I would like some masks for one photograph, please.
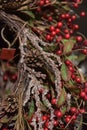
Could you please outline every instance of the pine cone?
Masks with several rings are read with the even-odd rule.
[[[42,62],[42,58],[38,51],[34,49],[30,49],[28,55],[26,56],[25,63],[26,63],[28,67],[33,68],[41,67],[45,64]]]
[[[24,0],[1,0],[0,3],[2,5],[2,9],[15,9],[19,8]]]

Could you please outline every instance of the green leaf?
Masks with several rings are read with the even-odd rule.
[[[64,87],[61,92],[60,96],[57,103],[58,107],[62,106],[66,100],[66,93]]]
[[[58,45],[56,44],[51,44],[50,46],[46,46],[46,48],[44,45],[43,50],[49,52],[54,52],[57,48]]]
[[[66,40],[68,39],[63,39],[62,42],[64,44],[64,48],[63,53],[66,54],[71,52],[73,48],[75,43],[76,43],[76,40],[73,38],[69,38],[71,39]]]
[[[35,16],[33,12],[31,11],[22,11],[20,12],[24,13],[33,19],[35,19]]]
[[[69,81],[71,77],[70,74],[70,72],[67,67],[65,63],[63,63],[61,67],[61,75],[63,80],[65,81]]]
[[[29,120],[31,119],[34,113],[34,101],[32,99],[30,106],[28,114]]]
[[[68,60],[73,61],[77,60],[78,56],[77,58],[77,55],[71,55],[67,57]]]
[[[64,105],[61,109],[62,114],[65,114],[67,110],[67,106]]]
[[[70,11],[70,9],[68,5],[64,5],[63,8],[64,10],[69,11]]]

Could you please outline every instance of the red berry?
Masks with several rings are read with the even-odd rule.
[[[48,19],[50,21],[54,20],[53,19],[52,16],[49,16]]]
[[[81,52],[84,54],[87,54],[87,49],[83,49]]]
[[[71,111],[72,114],[75,114],[77,110],[76,107],[71,107],[70,111]]]
[[[72,117],[73,120],[76,120],[77,118],[76,114],[75,116],[74,114]]]
[[[49,35],[50,34],[46,35],[46,40],[50,41],[51,40],[51,36]]]
[[[60,51],[59,49],[56,53],[57,55],[61,55],[62,53],[61,49]]]
[[[87,95],[87,86],[84,90],[84,91]]]
[[[82,114],[85,113],[85,109],[83,109],[85,108],[81,109],[78,111]]]
[[[54,120],[54,126],[58,126],[58,121],[56,120]]]
[[[37,7],[36,11],[37,9],[37,12],[41,12],[41,7]]]
[[[80,14],[81,16],[85,16],[86,14],[83,10]]]
[[[83,98],[85,97],[85,92],[83,91],[80,92],[80,97]]]
[[[7,128],[3,128],[2,130],[9,130]]]
[[[71,61],[67,59],[66,61],[65,59],[65,64],[69,66],[70,64],[71,66]]]
[[[78,4],[76,3],[75,2],[73,6],[76,8],[78,8]]]
[[[74,79],[76,78],[75,74],[72,73],[71,78]]]
[[[77,77],[75,78],[77,79],[75,79],[77,83],[80,83],[81,82],[81,78]]]
[[[63,18],[65,18],[65,14],[61,14],[61,18],[65,19]]]
[[[49,129],[45,127],[44,130],[48,130]]]
[[[87,95],[85,95],[84,98],[85,101],[87,101]]]
[[[60,29],[58,28],[56,28],[55,32],[56,30],[56,34],[60,33]]]
[[[45,115],[43,117],[42,115],[42,120],[45,121],[49,118]]]
[[[68,39],[70,38],[70,34],[68,32],[66,35],[65,33],[65,38]]]
[[[51,34],[53,37],[57,34],[56,33],[55,31],[52,31]]]
[[[41,0],[39,3],[40,6],[43,6],[44,4],[44,0]]]
[[[65,119],[66,123],[70,122],[70,120],[71,118],[67,116]]]
[[[51,98],[51,96],[49,92],[46,97],[49,99]]]
[[[83,40],[81,36],[77,36],[76,38],[77,42],[81,42]]]
[[[60,29],[63,25],[63,23],[62,22],[58,22],[57,25]]]
[[[87,40],[84,40],[83,44],[86,46],[87,46]]]
[[[74,20],[76,19],[76,15],[72,15],[71,19],[72,17],[72,20]]]
[[[54,25],[53,27],[52,25],[50,28],[50,31],[54,31],[55,29]]]
[[[69,33],[69,30],[67,29],[64,30],[65,33]]]
[[[66,15],[65,13],[65,18],[69,18],[70,16],[70,14],[68,12]]]
[[[50,126],[49,125],[49,121],[46,121],[45,124],[46,127]]]
[[[11,79],[12,81],[16,81],[17,79],[17,74],[13,74],[15,75],[12,75]]]
[[[59,118],[61,118],[63,115],[61,111],[59,110],[58,109],[55,113],[55,115]]]
[[[73,27],[73,29],[78,30],[79,29],[79,25],[78,24],[74,24]]]
[[[55,40],[58,42],[60,42],[62,40],[62,36],[57,36],[59,37]]]
[[[69,70],[72,72],[74,72],[74,68],[71,66],[69,66]]]
[[[46,0],[45,3],[48,4],[51,2],[48,0]]]
[[[56,98],[53,98],[51,101],[51,102],[53,105],[56,104],[56,100],[57,102]]]
[[[8,81],[8,76],[6,75],[3,76],[3,81]]]

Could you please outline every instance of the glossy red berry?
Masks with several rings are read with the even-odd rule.
[[[54,126],[58,126],[58,120],[54,120]]]
[[[66,35],[65,33],[65,38],[68,39],[70,38],[70,34],[68,32]]]
[[[78,111],[82,114],[86,112],[84,108],[83,108]]]
[[[75,116],[74,114],[72,117],[72,120],[76,120],[77,118],[76,114]]]
[[[76,78],[75,74],[72,73],[71,78],[74,80]]]
[[[78,30],[79,29],[79,25],[78,24],[74,24],[73,27],[73,29]]]
[[[85,16],[86,14],[83,10],[80,14],[80,16]]]
[[[54,98],[51,100],[52,105],[55,105],[57,100],[58,99]]]
[[[71,111],[72,114],[75,114],[77,112],[77,108],[75,107],[71,107],[70,111]]]
[[[77,36],[76,38],[77,42],[81,42],[83,40],[81,36]]]
[[[43,117],[42,115],[42,120],[45,121],[48,119],[48,116],[44,115]]]
[[[50,41],[51,40],[51,36],[49,35],[50,34],[46,35],[46,40]]]
[[[80,92],[80,97],[83,98],[85,97],[85,92],[83,91]]]
[[[59,34],[60,33],[60,29],[58,28],[55,29],[56,34]]]
[[[62,22],[58,22],[57,25],[60,29],[63,25],[63,23]]]
[[[83,49],[81,52],[84,54],[87,54],[87,49]]]
[[[84,40],[83,43],[86,47],[87,45],[87,40]]]
[[[81,78],[77,77],[75,78],[77,79],[75,79],[77,83],[81,83]]]
[[[49,16],[48,19],[50,21],[54,20],[53,19],[52,16]]]
[[[56,35],[56,31],[52,31],[51,33],[52,34],[50,35],[54,37]]]
[[[58,111],[55,111],[55,115],[59,118],[61,118],[63,115],[61,111],[60,110],[56,110]]]
[[[42,6],[45,4],[44,1],[45,0],[40,0],[39,5]]]
[[[57,55],[61,55],[62,53],[61,49],[60,51],[59,49],[56,53]]]
[[[44,130],[49,130],[49,129],[45,127]]]
[[[71,19],[72,17],[72,20],[76,20],[76,15],[72,15]]]
[[[67,123],[70,122],[71,118],[71,116],[67,116],[65,119],[66,124]]]
[[[50,31],[54,31],[55,29],[54,25],[53,27],[52,25],[50,28]]]
[[[71,61],[67,59],[66,61],[65,59],[65,64],[69,66],[70,64],[71,66]]]

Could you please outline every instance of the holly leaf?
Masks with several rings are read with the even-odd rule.
[[[63,63],[61,67],[61,71],[62,79],[65,81],[69,81],[69,80],[71,77],[70,71],[68,69],[65,63]]]
[[[28,119],[30,120],[32,117],[34,113],[34,101],[32,99],[30,106],[28,114]]]
[[[67,106],[64,105],[61,109],[62,114],[65,114],[67,110]]]
[[[76,43],[76,40],[73,38],[69,38],[71,39],[66,40],[68,39],[63,39],[62,42],[64,45],[63,53],[66,54],[71,52],[73,48],[75,43]]]
[[[62,106],[66,100],[66,93],[64,87],[61,92],[60,96],[57,103],[58,107]]]
[[[30,11],[24,10],[26,11],[22,11],[20,12],[24,13],[33,19],[35,19],[35,16],[33,12],[31,11]]]

